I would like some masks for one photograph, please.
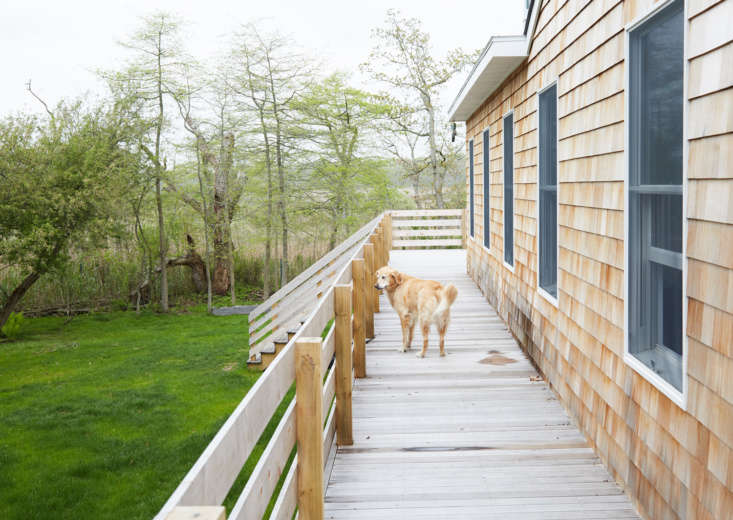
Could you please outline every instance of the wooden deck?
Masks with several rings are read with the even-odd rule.
[[[367,345],[367,378],[355,380],[353,392],[353,446],[338,448],[328,479],[325,502],[325,518],[342,519],[575,519],[602,519],[639,518],[627,497],[608,474],[545,382],[530,380],[537,374],[503,323],[465,272],[465,251],[461,250],[424,251],[391,251],[391,266],[416,276],[454,283],[459,291],[447,337],[447,358],[438,357],[437,334],[433,329],[427,358],[419,359],[414,354],[422,340],[417,329],[411,353],[396,352],[401,339],[399,321],[383,295],[379,314],[375,315],[376,338]]]

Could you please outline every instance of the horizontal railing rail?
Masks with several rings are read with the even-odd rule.
[[[465,246],[463,238],[465,226],[462,209],[442,209],[440,210],[403,210],[391,212],[393,219],[392,223],[394,240],[393,247],[406,249],[425,248],[442,248],[461,247]]]
[[[255,334],[263,330],[275,331],[288,320],[280,317],[293,314],[271,312],[278,307],[292,307],[308,313],[302,324],[238,405],[155,517],[159,520],[184,513],[202,518],[221,518],[225,515],[222,504],[268,424],[295,381],[297,394],[282,416],[229,515],[230,519],[261,519],[273,499],[272,519],[291,520],[297,508],[304,519],[322,516],[327,461],[334,448],[334,438],[341,445],[351,444],[351,377],[366,377],[365,338],[374,336],[373,313],[379,311],[374,272],[377,268],[388,263],[392,229],[390,213],[384,213],[365,226],[254,310]],[[297,443],[297,452],[276,497],[274,493]],[[298,306],[288,297],[296,293],[306,302]],[[326,334],[327,324],[334,322]],[[311,285],[320,288],[315,293]]]

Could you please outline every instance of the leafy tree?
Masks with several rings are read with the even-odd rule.
[[[233,171],[239,165],[235,159],[235,134],[239,129],[240,120],[228,116],[232,110],[232,96],[227,83],[219,74],[208,74],[200,67],[186,66],[179,90],[174,96],[185,129],[193,138],[193,146],[199,190],[198,199],[190,196],[174,181],[167,178],[166,183],[169,189],[175,192],[193,209],[202,216],[205,225],[206,247],[208,251],[208,233],[212,233],[214,260],[212,291],[221,296],[231,289],[233,304],[235,300],[232,254],[231,225],[245,186],[245,174]],[[197,78],[193,75],[196,69],[199,73]],[[206,80],[203,76],[211,78]]]
[[[70,247],[78,248],[85,244],[100,245],[115,228],[113,218],[117,200],[128,188],[129,171],[139,168],[137,157],[126,150],[130,135],[126,124],[127,114],[118,106],[86,109],[78,102],[73,104],[61,104],[45,119],[35,116],[13,116],[0,121],[0,177],[3,188],[0,192],[0,265],[18,267],[23,273],[21,282],[16,287],[0,288],[0,328],[4,325],[20,300],[40,277],[52,270],[62,267],[69,257]]]
[[[144,152],[150,164],[154,183],[158,230],[158,270],[160,274],[160,299],[162,311],[167,312],[169,307],[168,296],[167,264],[168,242],[166,235],[162,192],[162,184],[168,168],[165,153],[165,137],[170,125],[166,100],[180,88],[177,83],[182,65],[186,60],[181,39],[181,21],[166,13],[159,12],[142,19],[142,25],[123,46],[133,52],[133,59],[124,71],[115,73],[102,73],[108,80],[114,94],[117,98],[133,99],[140,103],[138,111],[135,115],[144,121],[137,127],[144,131],[139,134],[138,145]]]
[[[359,210],[361,196],[369,186],[374,175],[383,167],[382,162],[374,160],[367,155],[375,123],[388,112],[388,107],[378,101],[368,93],[348,86],[345,75],[336,72],[321,81],[310,84],[294,104],[301,115],[301,128],[299,136],[308,145],[315,157],[310,178],[309,188],[313,194],[312,200],[315,205],[326,211],[330,221],[329,247],[335,247],[340,230],[347,232],[355,212]]]
[[[437,59],[431,55],[429,34],[424,32],[419,19],[403,17],[398,10],[390,9],[387,13],[385,26],[372,31],[374,46],[370,54],[370,60],[362,65],[362,69],[367,72],[376,80],[389,86],[391,92],[385,96],[393,105],[390,129],[395,139],[392,150],[407,167],[408,174],[416,178],[413,182],[416,186],[424,163],[431,174],[436,206],[444,208],[443,188],[447,171],[445,167],[447,152],[440,137],[441,128],[439,97],[440,89],[455,74],[474,61],[476,54],[468,54],[460,49],[455,49],[442,58]],[[415,156],[417,140],[426,141],[428,153],[425,160]],[[406,144],[410,155],[402,153]]]
[[[288,282],[289,241],[290,229],[288,219],[288,203],[291,189],[288,185],[289,166],[286,161],[293,137],[291,131],[292,103],[312,75],[308,60],[294,50],[293,42],[276,32],[263,32],[255,24],[247,24],[235,37],[228,67],[232,87],[242,108],[255,113],[259,122],[258,132],[263,140],[265,169],[267,177],[268,217],[268,227],[265,265],[269,265],[270,238],[273,209],[271,205],[276,204],[280,223],[282,258],[280,274],[280,282],[282,286]],[[276,190],[274,184],[275,179],[277,183]]]

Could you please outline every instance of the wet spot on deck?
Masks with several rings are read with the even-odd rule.
[[[504,365],[517,362],[517,360],[508,357],[500,354],[492,354],[492,355],[483,359],[478,362],[484,364],[500,365]]]

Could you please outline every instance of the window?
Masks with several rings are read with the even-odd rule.
[[[504,187],[504,262],[512,268],[514,263],[513,246],[513,113],[511,112],[503,119],[503,143]]]
[[[487,249],[490,248],[490,174],[489,151],[489,142],[490,138],[489,129],[483,131],[482,141],[483,153],[483,223],[484,245]]]
[[[683,391],[682,359],[683,355],[683,235],[683,121],[684,25],[683,0],[676,0],[629,32],[629,145],[627,281],[628,307],[628,350],[631,355],[677,391]]]
[[[539,206],[538,210],[539,246],[538,286],[553,298],[557,299],[557,85],[554,84],[539,93]]]
[[[473,140],[469,140],[469,196],[470,218],[470,236],[474,238],[474,165]]]

